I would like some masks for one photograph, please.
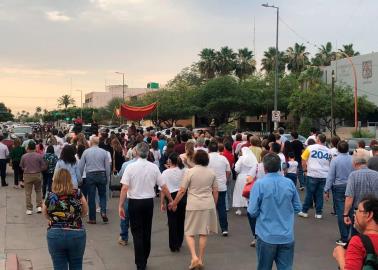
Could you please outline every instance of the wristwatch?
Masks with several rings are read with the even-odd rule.
[[[343,215],[344,219],[346,217],[349,217],[349,215]]]

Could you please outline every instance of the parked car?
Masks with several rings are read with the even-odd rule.
[[[282,135],[287,139],[287,140],[292,141],[293,139],[291,135],[292,134],[287,133]],[[302,142],[304,144],[306,142],[306,138],[304,136],[300,135],[298,136],[298,140]]]
[[[30,126],[13,126],[15,127],[11,128],[11,132],[10,133],[14,135],[23,140],[27,139],[27,135],[33,133],[33,128]]]
[[[352,156],[354,150],[357,148],[358,148],[358,142],[362,140],[365,142],[365,149],[369,151],[371,150],[370,145],[372,138],[352,138],[347,140],[349,147],[349,152]]]

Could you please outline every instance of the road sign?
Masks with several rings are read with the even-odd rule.
[[[280,111],[272,111],[272,121],[275,122],[280,122]]]

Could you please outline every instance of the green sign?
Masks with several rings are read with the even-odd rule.
[[[155,82],[150,82],[147,84],[147,88],[152,89],[159,89],[159,83]]]

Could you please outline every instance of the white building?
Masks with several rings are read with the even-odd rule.
[[[123,98],[123,85],[110,85],[106,87],[105,92],[92,92],[85,94],[85,101],[83,106],[89,108],[98,108],[106,106],[113,98]],[[125,100],[129,100],[148,93],[153,91],[157,91],[159,89],[137,88],[129,88],[125,84],[124,90],[124,94]]]
[[[373,102],[378,106],[378,53],[372,53],[368,54],[351,57],[350,59],[354,66],[356,71],[357,86],[357,90],[358,96],[367,96],[367,99]],[[332,61],[330,66],[324,67],[322,68],[323,72],[323,80],[330,84],[332,80],[332,69],[335,73],[336,84],[343,85],[347,85],[354,89],[354,78],[352,64],[345,58],[336,61]]]

